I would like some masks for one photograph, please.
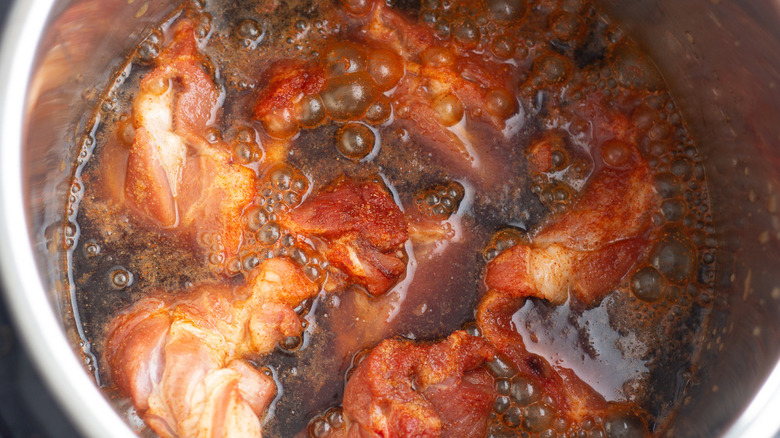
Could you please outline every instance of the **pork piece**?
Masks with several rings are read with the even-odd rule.
[[[295,233],[315,238],[318,249],[323,252],[330,264],[339,271],[331,270],[333,275],[346,281],[345,275],[353,282],[365,287],[370,294],[379,295],[390,289],[405,273],[406,265],[404,244],[408,238],[407,225],[402,212],[388,191],[378,182],[341,179],[333,183],[282,218],[281,223]]]
[[[308,280],[297,266],[283,259],[268,259],[254,272],[247,285],[234,289],[218,284],[202,286],[181,296],[167,297],[155,296],[139,301],[128,310],[114,317],[107,329],[106,359],[113,380],[121,392],[129,396],[149,426],[162,437],[190,436],[195,437],[227,436],[236,437],[261,437],[260,417],[277,392],[274,381],[247,363],[243,358],[269,353],[283,337],[300,335],[303,329],[300,319],[292,308],[318,291],[317,286]]]
[[[445,436],[458,437],[480,437],[485,435],[488,415],[495,397],[492,378],[479,366],[493,358],[493,349],[482,339],[457,331],[441,342],[434,344],[420,344],[398,339],[385,340],[370,352],[366,358],[359,364],[347,383],[344,396],[345,427],[336,434],[353,437],[385,437],[400,436],[433,437]]]
[[[568,211],[555,214],[529,235],[527,240],[505,251],[488,264],[485,282],[490,289],[496,289],[513,297],[538,297],[555,304],[565,302],[569,291],[587,306],[593,305],[618,284],[648,249],[649,236],[652,230],[651,215],[659,208],[660,202],[654,187],[650,168],[637,149],[632,131],[625,116],[619,115],[602,103],[600,118],[594,118],[594,132],[597,139],[607,138],[593,152],[597,167],[581,194]],[[544,148],[550,144],[543,139],[528,149],[536,156],[529,157],[534,167],[543,167],[549,152]]]
[[[137,215],[162,228],[175,228],[197,232],[209,231],[219,234],[227,253],[236,253],[241,238],[240,215],[244,207],[255,197],[255,175],[253,171],[234,162],[225,145],[207,143],[203,137],[208,124],[213,123],[220,101],[221,92],[205,69],[206,59],[199,54],[192,21],[182,20],[176,24],[173,40],[158,57],[155,69],[142,80],[139,91],[133,103],[133,125],[135,133],[128,159],[123,196],[130,207]]]
[[[262,122],[269,133],[275,137],[282,138],[290,137],[298,131],[298,115],[296,111],[296,106],[304,96],[311,95],[319,92],[323,87],[325,80],[324,74],[320,68],[310,66],[299,60],[282,60],[272,65],[266,74],[268,82],[259,96],[254,108],[254,117]]]
[[[471,172],[488,168],[492,156],[479,148],[491,146],[496,138],[503,137],[507,120],[518,114],[519,106],[515,93],[517,73],[511,65],[491,60],[488,55],[436,37],[432,29],[422,24],[416,24],[380,1],[375,1],[370,16],[357,21],[353,39],[358,44],[333,39],[322,46],[320,59],[306,63],[296,60],[282,60],[275,63],[264,73],[264,85],[258,93],[254,111],[255,119],[262,121],[267,132],[274,138],[291,138],[300,129],[314,127],[329,119],[339,121],[363,120],[376,125],[388,119],[393,106],[393,115],[414,126],[410,130],[419,133],[418,139],[456,165]],[[465,121],[478,121],[491,127],[495,138],[474,137]]]
[[[453,128],[464,119],[478,120],[492,126],[499,135],[506,125],[506,121],[518,112],[519,107],[512,82],[513,74],[509,65],[492,61],[484,54],[478,54],[454,43],[440,40],[429,26],[413,23],[398,12],[388,7],[382,2],[377,2],[364,31],[368,37],[381,43],[402,57],[406,73],[390,96],[395,100],[396,116],[414,123],[422,138],[429,139],[432,146],[438,148],[457,161],[465,161],[474,166],[484,165],[488,157],[480,151],[481,142],[485,140],[472,138],[466,130]]]
[[[552,365],[542,358],[527,351],[522,337],[513,329],[512,316],[525,300],[526,298],[514,297],[497,290],[491,290],[483,298],[477,308],[477,322],[483,336],[507,364],[511,372],[516,374],[513,380],[519,376],[534,385],[535,399],[546,397],[556,417],[565,419],[570,426],[570,431],[577,431],[583,421],[598,417],[604,418],[612,414],[619,414],[631,419],[637,426],[636,432],[644,429],[644,435],[630,435],[634,436],[649,436],[645,422],[633,410],[627,403],[609,402],[582,380],[570,369]]]

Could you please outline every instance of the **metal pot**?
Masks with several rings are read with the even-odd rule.
[[[605,0],[600,3],[651,53],[665,76],[705,159],[720,254],[713,313],[700,366],[690,378],[684,400],[668,436],[774,436],[780,429],[780,241],[780,122],[780,3],[776,0],[746,0],[695,2],[672,0]],[[69,292],[62,287],[61,247],[57,244],[74,156],[82,151],[78,138],[89,115],[119,58],[174,6],[176,2],[77,0],[29,0],[16,2],[3,36],[0,68],[0,259],[7,298],[23,339],[48,384],[81,431],[88,436],[134,436],[95,385],[83,363]]]

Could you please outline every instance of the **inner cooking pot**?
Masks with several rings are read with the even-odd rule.
[[[780,50],[780,4],[775,0],[680,2],[676,0],[602,0],[599,5],[648,51],[661,69],[699,147],[708,179],[719,252],[714,303],[699,369],[675,377],[687,391],[668,436],[773,436],[780,428],[780,280],[780,217],[777,212],[780,165]],[[86,435],[100,437],[133,435],[97,389],[83,363],[77,316],[72,313],[70,292],[62,286],[63,267],[59,236],[73,162],[90,113],[125,53],[173,8],[177,2],[73,0],[34,0],[16,3],[3,38],[0,78],[0,136],[0,258],[7,299],[28,348],[59,401]]]

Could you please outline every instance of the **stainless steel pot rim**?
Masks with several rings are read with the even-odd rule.
[[[0,57],[0,121],[2,128],[0,132],[0,243],[0,267],[7,299],[23,341],[42,375],[62,406],[85,436],[102,437],[131,437],[135,435],[104,398],[75,355],[65,337],[57,316],[53,312],[37,270],[28,228],[29,221],[24,211],[22,163],[23,125],[28,108],[26,102],[36,51],[53,6],[53,0],[15,1],[4,32]]]
[[[780,437],[780,364],[777,364],[772,372],[746,409],[724,434],[724,438],[757,437]]]
[[[105,399],[71,348],[53,311],[35,261],[28,228],[30,222],[25,213],[22,166],[22,151],[24,122],[29,109],[27,100],[36,52],[54,4],[54,0],[15,1],[3,33],[0,48],[0,174],[0,272],[6,299],[25,345],[40,372],[62,406],[85,436],[98,437],[135,437],[134,433]],[[778,363],[748,407],[728,429],[723,437],[774,437],[780,426],[780,364]]]

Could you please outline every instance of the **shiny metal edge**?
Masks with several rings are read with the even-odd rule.
[[[749,405],[729,428],[722,438],[762,438],[760,437],[771,438],[780,436],[780,364],[777,364]]]
[[[24,207],[22,172],[22,134],[28,106],[26,99],[37,48],[53,6],[53,0],[15,1],[3,33],[0,54],[0,127],[0,199],[0,272],[6,293],[5,297],[20,335],[38,370],[60,404],[84,436],[95,437],[133,437],[136,436],[105,399],[72,349],[63,332],[59,317],[54,313],[36,267]]]
[[[63,408],[85,436],[98,437],[135,437],[134,433],[110,406],[87,373],[69,345],[48,300],[38,272],[24,271],[23,267],[34,270],[36,265],[29,240],[30,233],[25,231],[28,222],[23,210],[21,137],[25,113],[18,110],[24,107],[36,49],[54,0],[15,1],[3,33],[0,49],[0,126],[4,127],[0,132],[0,275],[6,291],[21,290],[25,293],[6,293],[5,298],[12,310],[14,321],[39,371]],[[773,437],[780,428],[780,366],[778,364],[747,408],[724,434],[724,438],[751,437]],[[780,11],[780,0],[773,3]]]

